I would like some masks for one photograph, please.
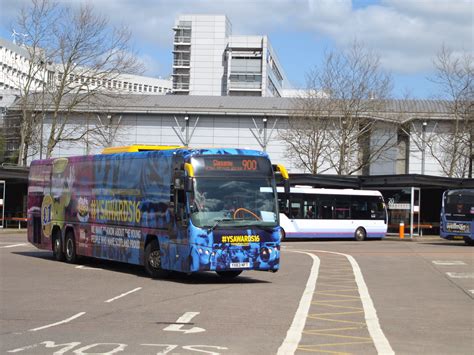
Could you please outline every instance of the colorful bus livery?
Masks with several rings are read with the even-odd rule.
[[[463,239],[467,245],[474,245],[474,189],[461,189],[459,190],[448,190],[443,193],[440,221],[440,236],[445,239]]]
[[[28,240],[40,249],[52,250],[56,259],[74,263],[79,255],[142,265],[152,277],[158,277],[168,270],[189,273],[200,271],[215,271],[222,276],[233,277],[245,270],[277,271],[279,267],[281,229],[279,225],[274,169],[287,173],[282,166],[273,167],[265,153],[251,150],[231,149],[192,149],[170,147],[147,151],[105,154],[35,161],[31,164],[28,193]]]

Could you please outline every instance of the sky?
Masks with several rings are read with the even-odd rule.
[[[133,33],[132,44],[146,68],[145,76],[169,77],[172,71],[172,54],[173,26],[177,16],[183,14],[224,14],[232,21],[232,35],[267,35],[292,86],[303,89],[306,85],[306,75],[316,66],[321,64],[325,53],[330,50],[343,51],[356,40],[379,55],[383,71],[391,72],[394,82],[394,98],[434,99],[438,97],[439,89],[429,79],[433,74],[433,61],[443,45],[455,54],[474,51],[474,0],[230,0],[58,0],[64,3],[75,5],[89,1],[97,12],[107,16],[111,25],[127,25]],[[15,19],[21,7],[31,0],[0,0],[0,36],[10,41]]]

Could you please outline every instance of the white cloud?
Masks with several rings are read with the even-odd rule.
[[[97,9],[107,15],[114,24],[125,23],[133,31],[137,49],[144,46],[161,50],[171,52],[174,20],[180,14],[226,14],[232,23],[234,34],[269,34],[272,40],[272,34],[287,30],[293,33],[304,31],[314,34],[315,42],[308,45],[318,46],[318,39],[325,38],[343,48],[356,38],[378,52],[386,69],[401,73],[412,73],[430,70],[434,56],[444,42],[453,51],[473,50],[473,14],[474,8],[472,0],[382,0],[378,1],[321,0],[116,0],[87,0]],[[3,13],[1,19],[3,23],[19,6],[17,0],[2,0],[2,12],[5,8],[8,14]],[[306,53],[294,53],[295,60],[306,55]],[[80,4],[80,0],[69,0],[68,3]]]
[[[388,0],[381,3],[365,7],[352,9],[348,13],[347,8],[341,9],[340,16],[333,16],[334,22],[331,17],[325,17],[312,23],[311,27],[315,32],[326,34],[343,48],[356,38],[373,48],[381,55],[382,62],[386,69],[401,73],[412,73],[431,70],[433,58],[443,43],[455,50],[473,50],[473,19],[472,15],[473,7],[472,1],[456,0],[421,0],[417,1],[399,0]]]

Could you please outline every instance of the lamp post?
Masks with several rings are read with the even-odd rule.
[[[186,115],[184,118],[185,122],[185,146],[188,147],[189,145],[189,116]]]
[[[422,125],[422,153],[421,170],[421,174],[424,175],[425,173],[425,156],[426,144],[425,140],[426,132],[427,122],[423,122]]]
[[[267,139],[267,125],[268,121],[267,117],[264,117],[263,120],[263,151],[266,151]]]

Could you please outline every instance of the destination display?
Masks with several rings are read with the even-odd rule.
[[[224,156],[208,156],[194,157],[191,159],[191,163],[194,169],[196,176],[203,175],[220,175],[228,173],[234,175],[247,175],[251,174],[262,175],[270,175],[272,171],[271,165],[268,159],[262,157],[248,156]]]

